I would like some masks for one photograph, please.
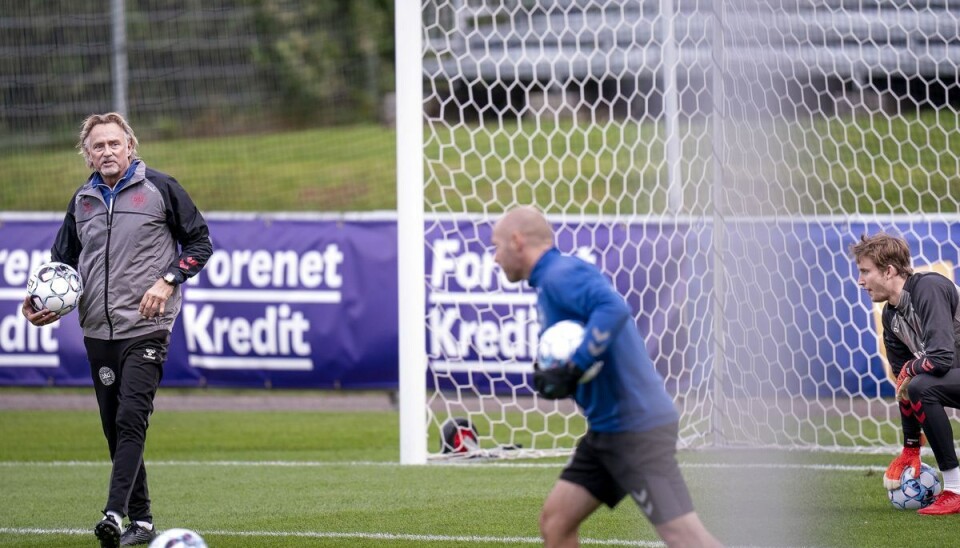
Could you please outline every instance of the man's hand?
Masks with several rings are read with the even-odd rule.
[[[534,388],[543,397],[549,399],[560,399],[569,397],[575,393],[578,382],[583,375],[583,371],[578,368],[571,362],[551,368],[541,368],[538,362],[534,362]]]
[[[896,399],[899,401],[908,401],[907,392],[907,388],[912,377],[910,373],[911,368],[907,366],[912,362],[908,362],[901,368],[896,381]]]
[[[59,320],[60,316],[55,313],[45,309],[38,311],[34,309],[29,296],[25,296],[21,310],[22,314],[32,325],[39,326],[49,325]]]
[[[173,293],[175,288],[160,278],[145,294],[142,299],[139,308],[140,315],[145,319],[150,319],[157,316],[163,316],[166,302]]]
[[[896,391],[896,398],[898,401],[909,402],[908,387],[912,377],[906,377],[902,380],[898,379],[898,383]]]
[[[901,368],[896,381],[896,396],[899,401],[910,401],[907,392],[907,388],[911,379],[918,374],[930,372],[934,366],[926,357],[920,357],[906,362]]]
[[[914,477],[918,477],[921,465],[920,454],[920,445],[914,447],[904,447],[901,454],[892,461],[886,470],[883,481],[884,487],[889,490],[898,488],[902,485],[900,479],[905,468],[912,467],[914,472]],[[923,444],[923,437],[921,436],[920,444]]]

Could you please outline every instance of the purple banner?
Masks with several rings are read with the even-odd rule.
[[[448,220],[428,223],[426,231],[427,249],[426,273],[428,282],[427,344],[431,384],[455,391],[470,386],[479,386],[478,390],[501,393],[527,392],[530,385],[526,377],[531,371],[538,341],[539,325],[535,292],[524,284],[509,283],[495,264],[490,243],[492,223]],[[686,252],[705,230],[704,225],[676,224],[630,224],[596,221],[579,225],[555,223],[556,243],[562,253],[580,257],[605,272],[637,315],[641,333],[648,334],[647,345],[652,356],[669,355],[654,361],[673,391],[703,381],[707,349],[690,341],[706,329],[702,302],[686,298],[689,290],[702,288],[705,257]]]
[[[394,220],[294,219],[252,217],[233,219],[211,219],[209,223],[215,251],[203,272],[183,285],[184,305],[174,330],[163,382],[165,386],[203,386],[395,389],[397,385],[397,325],[396,224]],[[86,385],[92,383],[75,311],[51,327],[37,328],[27,323],[20,313],[27,277],[35,266],[49,259],[49,249],[59,225],[59,220],[6,220],[0,228],[0,385]]]
[[[860,234],[882,229],[906,235],[919,268],[935,268],[956,280],[958,222],[892,222],[887,225],[824,221],[768,223],[733,223],[726,227],[727,249],[721,258],[727,290],[716,307],[713,232],[709,223],[609,223],[600,219],[575,225],[556,223],[558,248],[595,264],[609,276],[635,313],[650,353],[672,393],[721,389],[732,395],[744,391],[829,396],[837,392],[870,396],[891,395],[878,349],[876,315],[856,283],[856,271],[845,249]],[[210,216],[209,223],[216,250],[203,272],[183,286],[184,306],[175,328],[162,384],[168,386],[398,389],[397,230],[392,214],[341,216]],[[427,351],[430,367],[429,383],[460,389],[469,386],[483,393],[525,391],[538,333],[536,300],[531,289],[506,282],[492,258],[489,221],[467,217],[429,220],[426,225]],[[55,215],[5,214],[0,218],[0,385],[90,385],[91,379],[76,311],[50,327],[36,328],[19,314],[29,273],[49,258],[49,248],[61,221]],[[723,355],[718,355],[714,328],[723,324]],[[714,365],[723,364],[723,381],[717,385]]]

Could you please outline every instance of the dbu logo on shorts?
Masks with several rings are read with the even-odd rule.
[[[105,366],[100,368],[98,374],[102,384],[105,386],[111,386],[115,381],[115,374],[113,370]]]

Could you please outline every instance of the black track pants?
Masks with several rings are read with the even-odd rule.
[[[940,470],[949,470],[958,466],[957,454],[950,419],[943,407],[960,408],[960,369],[954,368],[941,378],[926,374],[921,374],[912,378],[907,389],[910,400],[907,410],[902,406],[901,411],[916,418],[921,425],[936,459]]]
[[[84,338],[100,413],[102,426],[113,464],[107,502],[104,510],[129,515],[132,520],[152,521],[146,473],[143,462],[146,433],[153,408],[153,400],[162,377],[162,365],[166,358],[169,342],[169,332],[165,330],[136,338],[110,341]]]

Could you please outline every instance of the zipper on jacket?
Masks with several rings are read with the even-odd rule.
[[[109,340],[113,340],[114,336],[114,328],[108,306],[109,302],[110,258],[110,246],[112,227],[112,214],[113,206],[116,200],[116,196],[113,196],[108,205],[107,220],[107,228],[106,247],[104,259],[104,310],[105,316],[109,329]]]

